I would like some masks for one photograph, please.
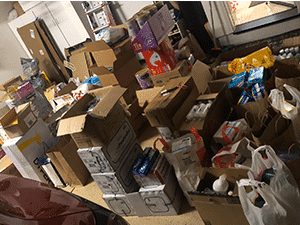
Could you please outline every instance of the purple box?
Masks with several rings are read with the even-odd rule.
[[[20,87],[17,91],[18,95],[20,98],[21,99],[25,97],[34,91],[34,89],[32,85],[28,82],[27,82],[21,86]]]
[[[173,27],[175,23],[172,19],[172,18],[168,9],[167,5],[163,7],[157,12],[145,23],[143,27],[138,33],[132,42],[132,47],[135,54],[157,47],[167,36]]]

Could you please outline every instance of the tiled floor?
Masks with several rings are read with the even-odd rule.
[[[204,223],[201,219],[196,209],[189,206],[186,199],[182,204],[180,215],[176,216],[157,216],[145,217],[129,216],[124,218],[132,225],[176,225],[204,225]],[[108,208],[106,204],[102,198],[102,194],[100,190],[91,177],[89,183],[83,187],[70,188],[70,187],[65,188],[65,190],[73,193],[85,198],[102,206]],[[148,127],[138,138],[143,149],[146,147],[152,147],[155,139],[160,136],[157,131],[156,128]]]

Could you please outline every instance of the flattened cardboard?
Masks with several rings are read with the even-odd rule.
[[[283,48],[295,47],[300,45],[300,36],[295,36],[297,37],[288,38],[283,40],[282,47]]]
[[[58,83],[61,82],[65,82],[69,80],[69,76],[61,60],[57,54],[49,39],[41,27],[38,20],[34,22],[17,29],[17,30],[29,51],[31,52],[32,57],[37,57],[39,61],[39,70],[44,71],[49,79]]]
[[[86,78],[90,77],[89,68],[89,66],[87,62],[88,53],[84,52],[76,54],[75,54],[70,57],[70,62],[75,66],[75,70],[73,72],[73,77],[75,78],[79,78],[81,82],[82,81],[86,80]]]
[[[224,168],[198,168],[198,173],[201,179],[199,186],[196,192],[188,192],[200,216],[204,222],[214,225],[227,225],[229,220],[231,224],[243,224],[247,225],[249,224],[245,216],[239,200],[238,196],[227,196],[209,195],[201,194],[201,192],[205,187],[211,188],[214,181],[222,174],[226,174],[227,178],[226,178],[229,183],[229,190],[233,190],[235,195],[236,195],[237,186],[236,181],[237,181],[243,178],[248,178],[247,174],[248,170],[231,168],[226,169]]]

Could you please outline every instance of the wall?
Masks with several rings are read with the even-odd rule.
[[[218,1],[216,2],[212,2],[212,10],[216,36],[220,42],[221,46],[233,45],[237,45],[246,43],[271,37],[286,33],[295,30],[300,29],[300,17],[281,22],[261,28],[260,28],[243,33],[235,35],[233,34],[234,26],[229,16],[228,15],[228,11],[225,5],[225,1]],[[208,18],[209,22],[209,26],[212,31],[211,9],[208,1],[202,1],[203,7]],[[295,2],[298,7],[298,12],[300,12],[299,7],[300,9],[300,2]]]
[[[15,37],[8,25],[8,17],[9,13],[13,8],[12,2],[6,1],[0,1],[0,28],[1,32],[0,39],[0,79],[1,77],[0,84],[16,76],[23,75],[22,68],[20,61],[20,57],[27,58],[27,55]]]

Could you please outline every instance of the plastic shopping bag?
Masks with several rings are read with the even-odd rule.
[[[278,157],[270,145],[265,145],[258,148],[253,152],[252,159],[252,166],[248,173],[249,178],[255,189],[261,196],[266,203],[261,204],[261,208],[250,204],[244,192],[241,188],[243,186],[239,181],[239,195],[243,209],[247,218],[251,224],[300,224],[300,218],[299,214],[300,206],[300,195],[298,186],[291,172],[285,164]],[[266,171],[270,171],[271,169],[274,174],[267,179]],[[276,222],[272,220],[272,217],[276,218]],[[280,214],[276,213],[280,212]]]
[[[250,225],[287,225],[288,223],[287,213],[286,211],[275,198],[273,193],[269,186],[265,182],[254,181],[247,179],[242,179],[238,182],[238,192],[240,201],[245,215]],[[245,187],[251,187],[252,189],[251,193],[246,193]]]
[[[203,140],[196,130],[192,128],[190,133],[173,140],[167,143],[164,139],[157,139],[154,144],[154,149],[157,149],[156,145],[157,141],[161,141],[164,146],[163,150],[168,161],[174,168],[177,179],[180,186],[189,203],[192,207],[194,206],[188,191],[196,191],[200,182],[200,177],[198,173],[196,168],[202,166],[207,166],[203,163],[207,160],[206,151]]]
[[[236,143],[235,144],[226,146],[221,149],[212,159],[212,163],[213,167],[226,168],[233,167],[247,169],[249,170],[251,165],[252,157],[252,153],[255,149],[251,146],[251,144],[250,140],[245,137],[243,139]]]
[[[292,97],[292,99],[288,101],[285,99],[284,94],[283,92],[277,89],[272,89],[269,95],[269,99],[271,104],[273,108],[281,112],[282,115],[291,120],[292,120],[293,125],[297,139],[300,140],[300,109],[299,111],[300,103],[300,91],[290,85],[284,84],[283,86],[289,93]]]

